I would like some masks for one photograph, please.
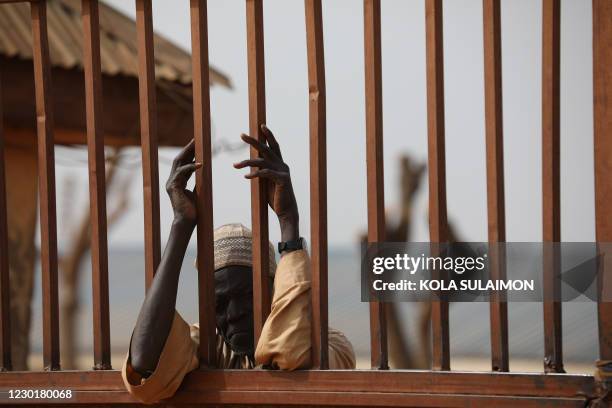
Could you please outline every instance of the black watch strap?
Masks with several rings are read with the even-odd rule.
[[[286,251],[290,251],[304,249],[303,238],[299,238],[299,239],[291,241],[281,242],[278,243],[278,250],[281,254]]]

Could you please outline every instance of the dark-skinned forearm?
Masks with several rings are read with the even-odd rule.
[[[173,223],[165,249],[155,276],[141,308],[133,333],[130,349],[132,367],[144,377],[155,370],[174,318],[176,301],[180,270],[189,241],[195,227],[194,222],[176,219]]]
[[[279,216],[279,223],[281,231],[281,241],[285,242],[290,241],[295,241],[300,237],[299,232],[299,214],[296,205],[296,208],[288,213],[287,215]]]

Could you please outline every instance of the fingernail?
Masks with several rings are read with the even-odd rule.
[[[196,168],[198,168],[202,167],[202,163],[198,162],[196,162],[195,165]]]

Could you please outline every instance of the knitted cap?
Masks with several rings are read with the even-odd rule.
[[[214,232],[214,269],[217,270],[230,265],[239,265],[252,267],[252,231],[240,223],[233,223],[218,227]],[[276,269],[275,251],[271,243],[269,243],[269,275],[273,277]]]

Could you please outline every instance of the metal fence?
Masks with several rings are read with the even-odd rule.
[[[201,370],[191,373],[171,403],[296,405],[409,406],[516,406],[518,398],[522,406],[584,406],[610,392],[610,383],[588,375],[563,374],[561,302],[544,302],[545,357],[543,374],[509,373],[507,304],[494,296],[490,303],[491,373],[451,372],[449,349],[449,304],[444,300],[432,302],[433,354],[432,371],[388,370],[386,304],[370,302],[371,370],[328,371],[326,97],[321,0],[304,0],[308,61],[310,124],[310,180],[311,192],[313,370],[293,372],[214,370],[215,348],[211,142],[207,16],[207,0],[190,0],[192,44],[194,135],[197,161],[205,164],[195,173],[199,216],[197,230]],[[51,81],[45,0],[30,0],[31,11],[36,99],[40,200],[44,372],[11,373],[5,169],[0,165],[0,371],[0,388],[41,388],[50,386],[74,390],[74,397],[61,403],[102,405],[136,403],[123,388],[119,373],[111,369],[108,287],[108,262],[103,139],[101,119],[101,75],[98,0],[82,0],[83,42],[92,241],[94,362],[92,371],[62,371],[60,367],[53,118],[50,90]],[[594,109],[596,236],[597,242],[612,242],[612,32],[612,0],[593,0]],[[560,241],[560,0],[543,0],[542,145],[543,241]],[[138,43],[141,139],[145,206],[145,283],[149,286],[160,259],[159,193],[152,12],[151,0],[135,0]],[[483,0],[487,190],[489,242],[505,242],[500,0]],[[423,0],[426,4],[426,41],[430,241],[447,242],[442,0]],[[368,242],[385,241],[382,108],[381,32],[380,0],[363,0],[364,20],[368,229]],[[263,0],[246,0],[248,57],[249,133],[263,139],[259,125],[266,122]],[[255,331],[256,342],[270,309],[267,269],[268,224],[264,182],[256,178],[251,185]],[[612,303],[598,304],[600,360],[612,361]],[[605,260],[607,276],[602,279],[603,290],[610,290],[610,255]],[[551,259],[544,279],[551,283],[556,260]],[[0,164],[3,160],[3,136],[0,132]],[[502,268],[492,268],[498,277]]]

